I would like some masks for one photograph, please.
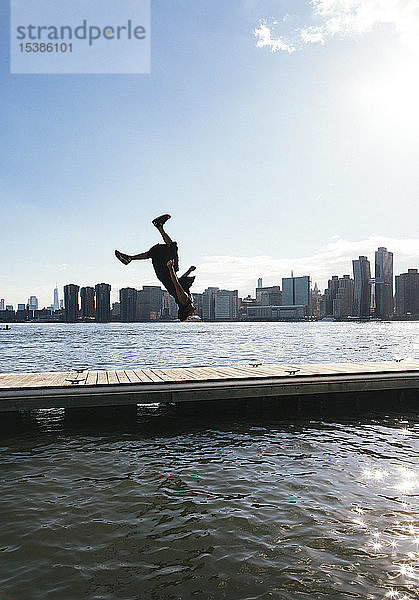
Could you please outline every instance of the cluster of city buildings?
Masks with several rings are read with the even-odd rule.
[[[375,269],[374,276],[372,276],[370,262],[366,256],[361,256],[353,262],[353,279],[348,274],[340,278],[335,275],[328,282],[328,286],[323,295],[318,298],[318,316],[323,317],[332,317],[339,320],[351,318],[364,319],[376,318],[386,320],[398,317],[419,317],[419,276],[418,269],[408,269],[408,272],[393,276],[393,253],[388,251],[386,247],[380,247],[375,253]],[[392,284],[395,280],[395,290]]]
[[[290,277],[282,278],[282,290],[280,285],[264,287],[260,277],[253,297],[239,298],[237,290],[227,290],[209,286],[203,293],[193,294],[196,314],[193,318],[209,321],[269,321],[323,319],[347,320],[390,319],[419,319],[419,272],[415,267],[406,272],[393,277],[393,254],[381,246],[375,253],[375,268],[373,277],[369,259],[364,255],[352,261],[353,275],[332,276],[322,295],[316,283],[312,289],[310,276]],[[177,305],[167,291],[158,286],[143,286],[141,290],[129,287],[119,290],[119,301],[111,304],[111,284],[98,282],[94,287],[69,284],[64,286],[64,299],[59,300],[58,287],[54,291],[52,305],[40,310],[36,296],[31,296],[26,304],[18,304],[17,310],[0,298],[0,321],[36,321],[87,322],[91,321],[102,322],[120,321],[125,322],[169,321],[177,318]]]

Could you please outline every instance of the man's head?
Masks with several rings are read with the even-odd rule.
[[[188,317],[195,313],[196,307],[189,301],[188,303],[184,305],[180,305],[178,311],[178,317],[180,321],[185,321],[189,318]]]

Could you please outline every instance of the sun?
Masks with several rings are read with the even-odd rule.
[[[353,92],[355,101],[368,120],[369,124],[379,128],[384,133],[398,134],[403,137],[416,136],[419,130],[419,80],[418,76],[419,60],[415,57],[403,55],[394,58],[390,61],[386,60],[380,65],[366,78],[354,85]]]

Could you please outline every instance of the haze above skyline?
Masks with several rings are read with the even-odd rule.
[[[149,221],[162,211],[173,214],[167,230],[179,242],[182,267],[197,265],[196,292],[210,285],[239,290],[241,296],[252,292],[260,275],[267,286],[277,283],[293,269],[296,275],[310,274],[322,289],[331,275],[351,274],[351,260],[364,253],[373,261],[373,251],[382,244],[395,254],[395,274],[419,265],[418,210],[419,118],[418,56],[419,3],[396,0],[390,4],[384,0],[244,1],[228,4],[215,0],[209,6],[186,0],[181,7],[166,3],[152,3],[152,75],[10,75],[7,35],[0,41],[1,124],[2,134],[0,184],[2,227],[0,297],[12,305],[38,295],[41,305],[51,304],[54,284],[110,282],[115,293],[120,287],[159,284],[149,263],[136,263],[125,268],[112,256],[115,247],[128,252],[144,251],[160,239]],[[0,15],[4,31],[9,27],[9,11],[3,2]]]

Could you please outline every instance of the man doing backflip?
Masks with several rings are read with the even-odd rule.
[[[185,321],[197,310],[193,304],[190,289],[195,277],[190,277],[190,273],[195,270],[196,266],[191,266],[179,279],[176,273],[179,269],[178,247],[176,242],[171,239],[164,229],[164,225],[169,218],[170,220],[170,215],[164,214],[152,221],[153,225],[157,228],[163,238],[164,244],[156,244],[146,252],[135,255],[127,255],[115,249],[115,255],[124,265],[128,265],[132,260],[140,260],[151,259],[157,277],[173,297],[178,305],[178,317],[181,321]]]

